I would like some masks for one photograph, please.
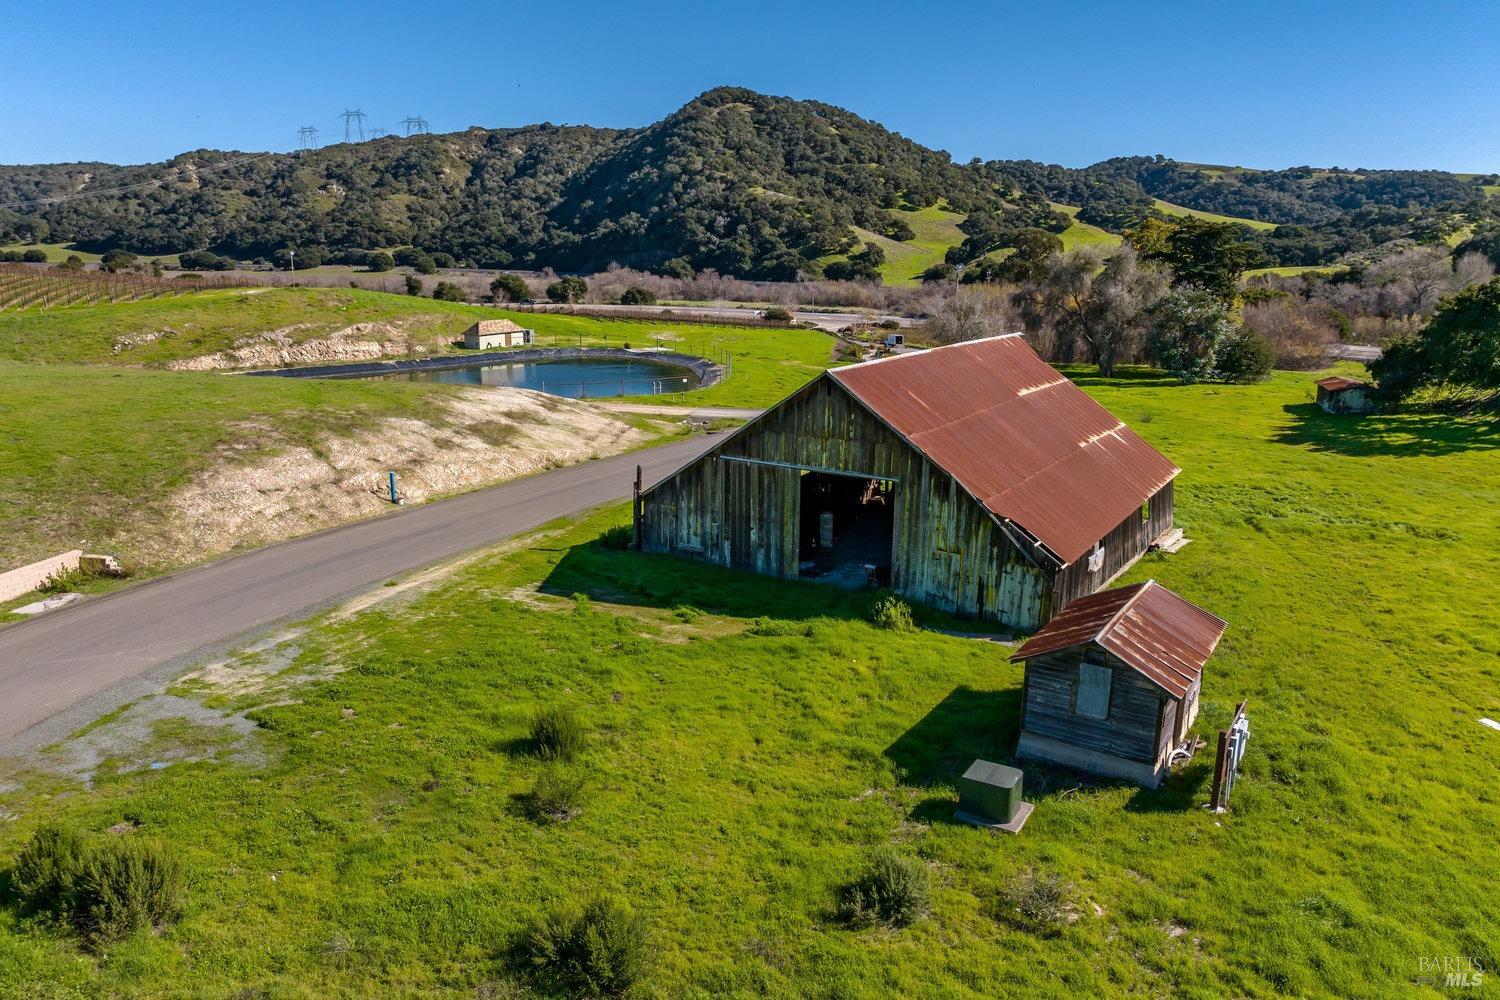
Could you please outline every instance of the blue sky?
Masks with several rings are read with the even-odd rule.
[[[631,127],[655,121],[712,85],[729,84],[840,105],[957,158],[1030,158],[1079,166],[1113,155],[1162,153],[1185,160],[1271,167],[1304,164],[1500,172],[1500,5],[1487,0],[1464,3],[941,3],[766,3],[660,2],[559,4],[362,2],[351,4],[117,2],[106,6],[11,1],[3,6],[0,163],[90,159],[141,163],[199,147],[253,150],[295,148],[298,125],[317,125],[325,141],[343,137],[338,112],[361,107],[373,127],[393,128],[406,115],[424,115],[435,132],[545,121]]]

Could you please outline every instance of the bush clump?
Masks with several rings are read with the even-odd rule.
[[[1042,933],[1056,933],[1067,921],[1067,905],[1072,886],[1058,876],[1028,868],[1018,872],[1004,891],[1005,914],[1024,927]]]
[[[919,919],[927,912],[931,896],[930,876],[926,868],[917,860],[904,857],[886,847],[875,854],[868,869],[856,880],[844,888],[839,902],[838,911],[840,918],[855,927],[881,925],[892,928],[905,927]]]
[[[583,725],[570,706],[560,705],[547,708],[537,713],[531,727],[531,741],[536,754],[543,759],[564,761],[573,759],[583,747],[586,734]]]
[[[74,910],[87,858],[87,849],[82,839],[71,830],[50,826],[39,829],[22,850],[11,871],[11,890],[28,911],[66,916]]]
[[[631,525],[614,525],[604,531],[599,537],[598,542],[601,547],[613,550],[626,550],[631,548],[634,542],[634,531]]]
[[[915,629],[911,607],[904,601],[891,595],[877,600],[870,613],[870,623],[880,629],[899,632],[909,632]]]
[[[532,791],[527,798],[527,812],[533,820],[544,823],[566,822],[576,817],[581,811],[586,786],[584,780],[559,768],[547,768],[539,774]]]
[[[1275,359],[1272,345],[1263,337],[1251,330],[1241,329],[1238,334],[1225,341],[1219,348],[1216,361],[1217,374],[1225,382],[1244,384],[1261,381],[1270,375]]]
[[[115,941],[133,932],[169,920],[177,909],[181,879],[176,863],[157,844],[132,841],[119,841],[93,846],[71,831],[49,826],[36,832],[20,854],[11,872],[11,890],[27,912],[42,914],[71,925],[94,945]]]
[[[649,945],[644,921],[613,899],[602,897],[590,901],[580,909],[569,907],[554,911],[533,927],[525,945],[532,967],[551,988],[576,996],[622,997],[629,995],[645,975],[649,962]]]
[[[793,318],[793,314],[788,310],[779,306],[772,306],[763,311],[763,318],[769,321],[783,323],[790,323]]]

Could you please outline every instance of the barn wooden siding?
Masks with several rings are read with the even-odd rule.
[[[914,449],[827,376],[819,378],[715,449],[643,495],[642,536],[645,549],[696,557],[716,564],[788,578],[797,577],[801,469],[851,474],[894,481],[892,587],[911,599],[945,610],[998,621],[1018,629],[1034,630],[1061,605],[1054,605],[1052,572],[1031,563],[995,520],[947,474]]]
[[[1090,572],[1086,556],[1056,573],[1051,607],[1059,611],[1074,599],[1096,592],[1144,553],[1154,541],[1174,525],[1174,482],[1168,482],[1149,501],[1149,518],[1143,519],[1138,511],[1131,514],[1103,539],[1104,561],[1099,571]]]
[[[1027,661],[1023,693],[1022,730],[1080,747],[1154,765],[1171,746],[1176,720],[1177,702],[1141,676],[1135,669],[1100,650],[1079,646],[1033,657]],[[1074,710],[1079,666],[1088,655],[1088,662],[1110,667],[1112,675],[1108,718],[1098,719],[1077,714]]]

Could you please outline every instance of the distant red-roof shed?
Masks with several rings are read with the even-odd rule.
[[[1324,410],[1331,413],[1360,413],[1369,411],[1373,407],[1372,388],[1367,382],[1342,376],[1332,376],[1317,380],[1317,402]]]
[[[639,517],[641,546],[771,575],[887,585],[913,600],[1032,631],[1070,600],[1102,587],[1172,527],[1174,464],[1037,355],[1019,333],[891,356],[826,372],[642,495]]]

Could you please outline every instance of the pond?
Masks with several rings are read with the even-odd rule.
[[[468,366],[407,371],[362,377],[383,379],[531,389],[569,398],[585,398],[648,395],[686,391],[697,387],[699,380],[695,373],[678,365],[645,359],[574,358],[542,361],[490,362]]]

